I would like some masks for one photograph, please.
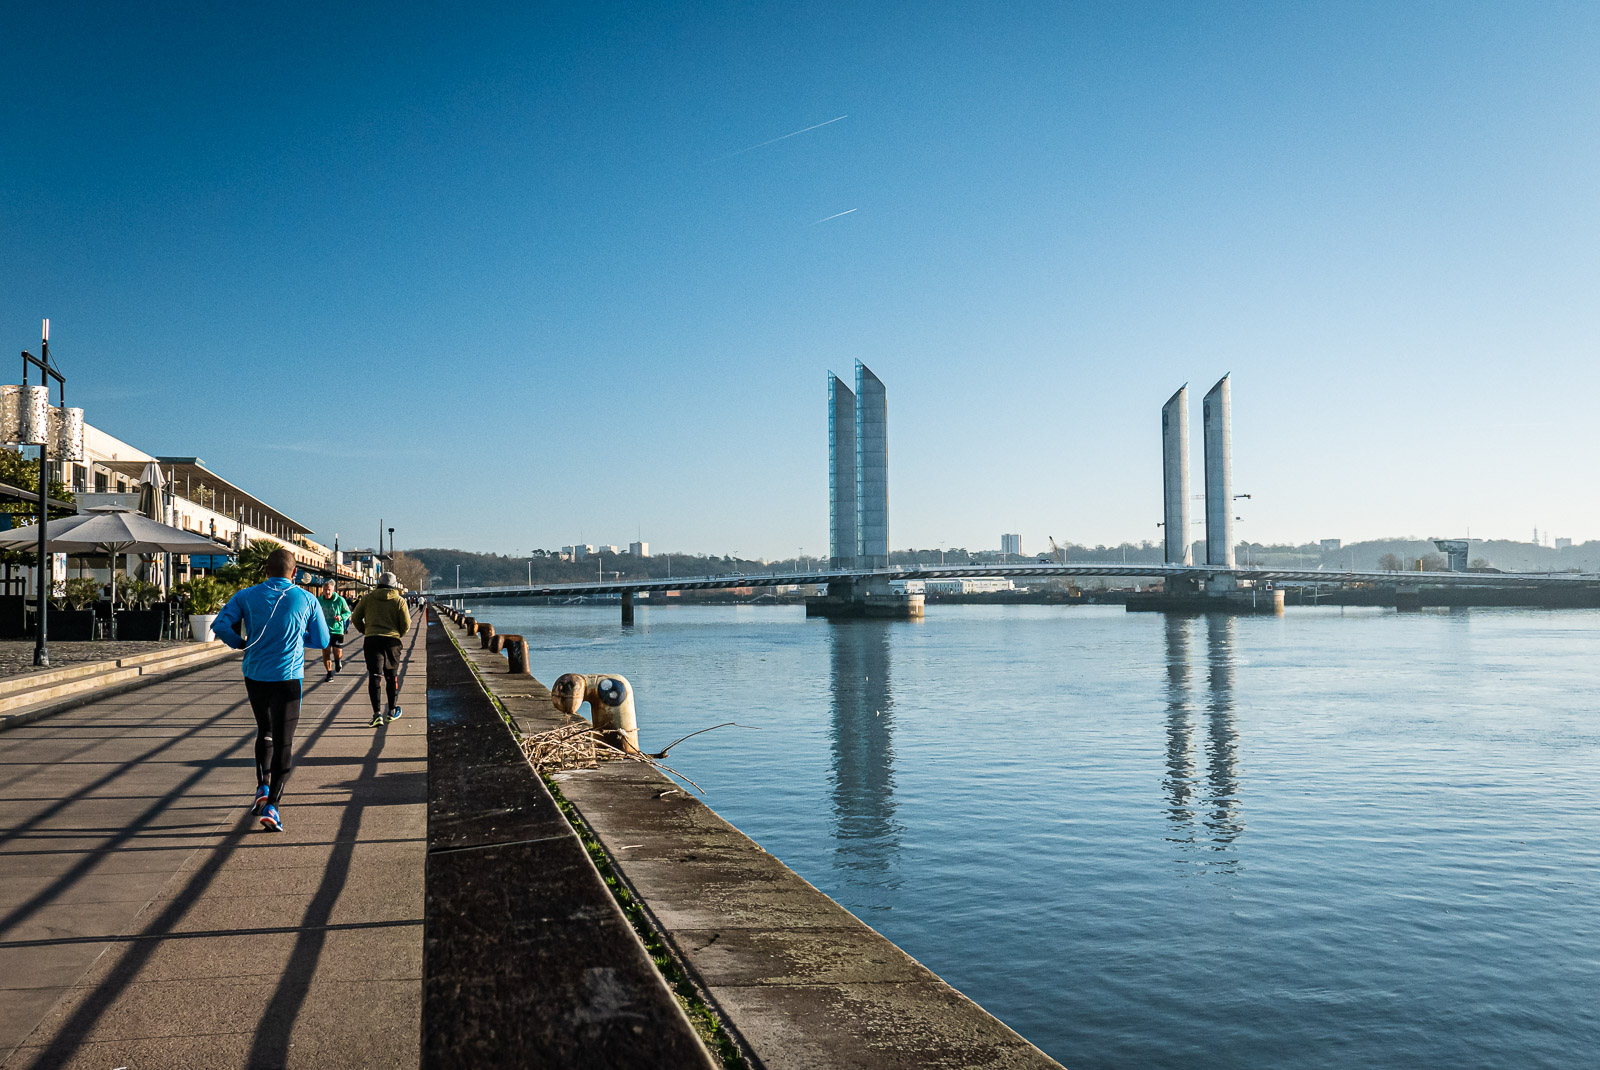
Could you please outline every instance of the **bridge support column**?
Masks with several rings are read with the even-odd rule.
[[[635,623],[633,592],[624,590],[621,595],[621,625],[626,626],[631,626]]]
[[[833,581],[828,584],[828,594],[806,598],[807,617],[844,618],[921,619],[925,616],[925,600],[923,594],[904,594],[893,592],[884,580],[870,581]]]

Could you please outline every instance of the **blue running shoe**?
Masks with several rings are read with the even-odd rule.
[[[283,825],[279,811],[277,807],[269,803],[265,807],[260,816],[260,822],[263,828],[270,832],[283,832]]]
[[[392,721],[400,719],[402,712],[400,705],[395,705],[390,711],[388,717],[389,721]]]
[[[262,811],[263,806],[265,805],[270,794],[270,790],[268,784],[263,784],[258,786],[254,801],[252,808],[253,813],[259,815]]]

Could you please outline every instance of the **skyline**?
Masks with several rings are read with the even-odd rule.
[[[1595,385],[1600,79],[1600,12],[1584,5],[1219,7],[1198,10],[1026,6],[982,23],[950,4],[913,20],[882,11],[512,7],[440,14],[400,5],[385,19],[291,3],[270,11],[19,11],[1,48],[18,71],[48,54],[51,76],[20,81],[0,102],[0,229],[12,254],[0,270],[0,322],[15,350],[36,347],[39,318],[88,421],[150,453],[192,455],[330,537],[394,525],[399,545],[507,551],[642,534],[656,546],[778,559],[828,551],[827,415],[822,372],[868,363],[886,383],[892,545],[988,547],[1004,531],[1093,545],[1161,540],[1161,403],[1186,381],[1199,392],[1231,371],[1238,539],[1272,543],[1399,536],[1600,537],[1600,506],[1574,489],[1593,445],[1585,399]],[[351,489],[330,495],[329,463]]]

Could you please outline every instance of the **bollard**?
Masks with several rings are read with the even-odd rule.
[[[468,635],[476,635],[479,625],[475,618],[469,616],[464,619],[463,624]]]
[[[487,648],[490,640],[495,634],[495,626],[490,623],[484,622],[477,625],[477,634],[479,638],[481,648]]]
[[[508,659],[508,673],[513,675],[531,676],[529,650],[527,642],[523,636],[515,634],[503,636],[503,650],[506,654]]]
[[[504,647],[505,636],[497,633],[490,636],[487,645],[487,649],[490,653],[497,654],[501,653]]]
[[[624,591],[621,595],[621,625],[631,627],[634,623],[634,608],[633,591]]]
[[[626,678],[615,674],[569,674],[558,677],[551,689],[552,704],[556,710],[574,716],[585,701],[590,705],[592,726],[606,742],[628,753],[639,753],[637,722],[632,688]]]

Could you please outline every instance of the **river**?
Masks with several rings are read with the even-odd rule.
[[[1291,609],[1284,617],[1166,617],[1106,607],[930,606],[924,622],[808,621],[797,607],[640,607],[636,627],[621,629],[616,605],[557,609],[492,603],[468,608],[532,642],[535,675],[548,683],[563,671],[622,673],[635,685],[645,750],[723,720],[741,723],[682,743],[668,761],[706,789],[708,804],[794,869],[1073,1070],[1097,1068],[1594,1067],[1600,1055],[1600,611]]]

